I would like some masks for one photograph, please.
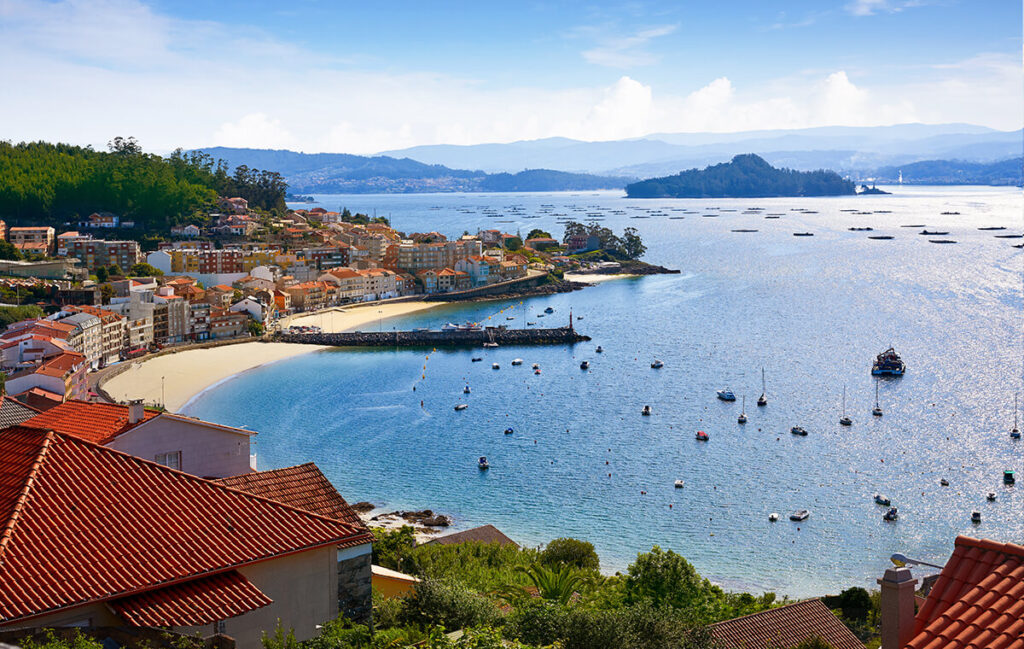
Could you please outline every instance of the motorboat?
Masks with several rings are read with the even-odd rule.
[[[716,392],[716,395],[719,400],[730,402],[733,402],[737,399],[731,389],[725,388]]]
[[[971,522],[975,524],[980,524],[982,519],[980,511],[973,511],[971,515]]]
[[[789,517],[791,521],[800,522],[808,519],[810,514],[809,510],[803,509],[794,511]]]
[[[656,369],[660,369],[664,367],[664,363],[660,360],[656,359],[651,363],[651,368]]]
[[[524,361],[520,358],[516,358],[511,361],[511,365],[514,366],[522,365]]]
[[[583,370],[588,370],[590,365],[589,361],[585,360],[580,363],[580,369]]]
[[[511,321],[515,320],[515,317],[513,316],[507,316],[506,319],[507,321]]]
[[[675,488],[680,489],[678,488],[683,488],[685,484],[683,480],[679,479],[680,480],[675,480],[674,485]]]
[[[482,331],[482,326],[476,323],[467,323],[460,325],[449,322],[441,326],[442,331]]]
[[[886,506],[890,506],[891,502],[889,498],[882,494],[874,494],[874,502],[879,505]]]
[[[599,345],[596,349],[595,352],[598,353],[603,353],[603,347]]]
[[[528,321],[527,324],[528,326],[532,326],[537,324],[536,322],[532,321]]]
[[[892,346],[878,355],[873,363],[871,373],[877,376],[883,375],[898,376],[902,376],[906,370],[906,365],[895,351]]]
[[[799,426],[791,427],[791,434],[801,436],[806,436],[808,435],[807,431],[803,428]]]
[[[757,399],[757,406],[762,407],[767,405],[766,391],[765,372],[762,366],[762,392],[761,396]]]
[[[538,363],[533,363],[531,369],[538,370],[540,367]]]
[[[465,394],[469,394],[471,393],[471,389],[468,385],[464,387],[463,393]]]
[[[695,437],[697,441],[709,441],[709,436],[706,432],[702,431],[697,431]]]
[[[851,426],[853,422],[851,418],[846,414],[846,388],[844,384],[843,395],[843,407],[842,414],[839,420],[840,425],[845,426]]]
[[[652,414],[652,410],[650,405],[644,405],[640,413],[644,416],[649,416]]]
[[[486,348],[495,348],[499,347],[498,343],[492,341],[488,341],[483,343],[483,347]]]
[[[745,424],[747,421],[747,417],[745,413],[745,395],[743,398],[743,403],[740,414],[737,419],[738,424]]]
[[[468,404],[462,403],[461,403],[454,406],[454,410],[456,411],[460,411],[464,410],[468,408]]]
[[[489,463],[486,456],[481,456],[478,461],[478,468],[481,470],[485,470],[489,469]]]
[[[499,370],[500,368],[500,364],[496,362],[492,363],[492,369],[495,370]]]
[[[891,522],[894,522],[898,520],[898,511],[896,507],[890,507],[887,512],[883,516],[883,520]]]
[[[510,435],[514,433],[514,432],[513,428],[509,427],[504,430],[504,434],[506,435]]]
[[[480,357],[472,357],[471,360],[471,362],[481,362],[483,359]]]
[[[538,368],[539,369],[535,369],[534,372],[535,375],[539,375],[541,374],[541,370]]]
[[[1003,473],[1003,482],[1008,485],[1015,484],[1015,471],[1012,469],[1006,469]]]
[[[995,492],[989,492],[987,495],[987,500],[991,502],[996,500],[997,496],[996,496]]]
[[[553,313],[554,311],[554,309],[550,306],[545,309],[544,308],[544,313],[549,314]]]
[[[949,484],[950,484],[948,480],[944,478],[943,478],[941,479],[940,480],[940,485],[943,486],[949,486]]]
[[[810,232],[796,232],[792,235],[798,237],[809,237],[814,236],[814,234]]]
[[[768,519],[771,522],[775,522],[779,519],[779,515],[777,512],[773,512],[769,514]]]

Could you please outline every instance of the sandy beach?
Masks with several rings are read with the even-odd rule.
[[[579,282],[589,283],[593,284],[612,280],[639,277],[636,275],[623,273],[615,274],[592,274],[582,273],[578,274],[570,273],[566,273],[563,277],[567,280]]]
[[[191,398],[210,387],[244,371],[270,363],[324,349],[320,346],[253,342],[213,348],[189,350],[134,362],[131,368],[108,380],[103,386],[104,390],[114,398],[121,401],[140,398],[149,403],[163,403],[170,412],[179,411]],[[432,308],[443,303],[413,302],[389,303],[331,309],[324,312],[294,316],[282,325],[316,325],[329,332],[354,330],[383,318],[398,317]]]

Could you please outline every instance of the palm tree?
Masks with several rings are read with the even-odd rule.
[[[539,596],[543,599],[555,601],[563,605],[568,603],[572,597],[586,581],[581,574],[568,565],[562,565],[555,569],[535,564],[525,568],[519,565],[518,570],[526,574],[538,591]]]

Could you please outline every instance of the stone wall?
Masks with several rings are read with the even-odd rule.
[[[338,602],[339,612],[352,621],[362,624],[370,625],[372,620],[372,554],[368,553],[362,555],[342,560],[337,563],[338,575]]]
[[[591,340],[586,336],[580,335],[571,326],[551,329],[517,329],[489,328],[478,330],[432,331],[408,331],[304,334],[283,334],[278,338],[281,342],[335,346],[435,347],[442,346],[480,346],[486,342],[494,342],[500,345],[547,345],[568,344]]]

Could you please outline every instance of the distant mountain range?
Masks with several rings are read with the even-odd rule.
[[[556,138],[498,144],[421,146],[368,156],[328,153],[307,154],[284,150],[241,149],[217,147],[202,149],[214,157],[226,159],[230,165],[277,171],[286,178],[292,193],[410,193],[414,192],[539,191],[618,189],[635,180],[677,174],[684,170],[726,162],[739,154],[754,153],[775,167],[804,171],[831,169],[854,180],[894,181],[902,168],[905,182],[939,182],[1021,184],[1020,165],[1007,160],[1021,157],[1024,131],[1001,131],[969,124],[905,124],[880,127],[833,127],[729,133],[659,133],[636,139],[596,142]]]
[[[858,177],[880,167],[933,159],[956,159],[974,162],[990,162],[1020,156],[1023,131],[1006,132],[969,124],[904,124],[884,127],[834,127],[730,133],[659,133],[636,139],[596,142],[557,138],[499,144],[421,146],[381,153],[388,156],[409,157],[430,164],[442,164],[450,167],[481,169],[488,172],[515,171],[527,168],[546,168],[603,175],[645,177],[677,173],[682,170],[727,161],[740,153],[756,153],[773,165],[800,170],[827,168]]]
[[[493,191],[497,192],[620,189],[634,177],[609,177],[533,168],[513,174],[506,173],[490,174],[477,170],[455,169],[437,164],[426,164],[407,158],[320,153],[310,154],[279,150],[213,147],[201,150],[213,157],[226,160],[232,168],[244,165],[250,168],[276,171],[286,177],[291,193],[371,193],[470,192]]]

